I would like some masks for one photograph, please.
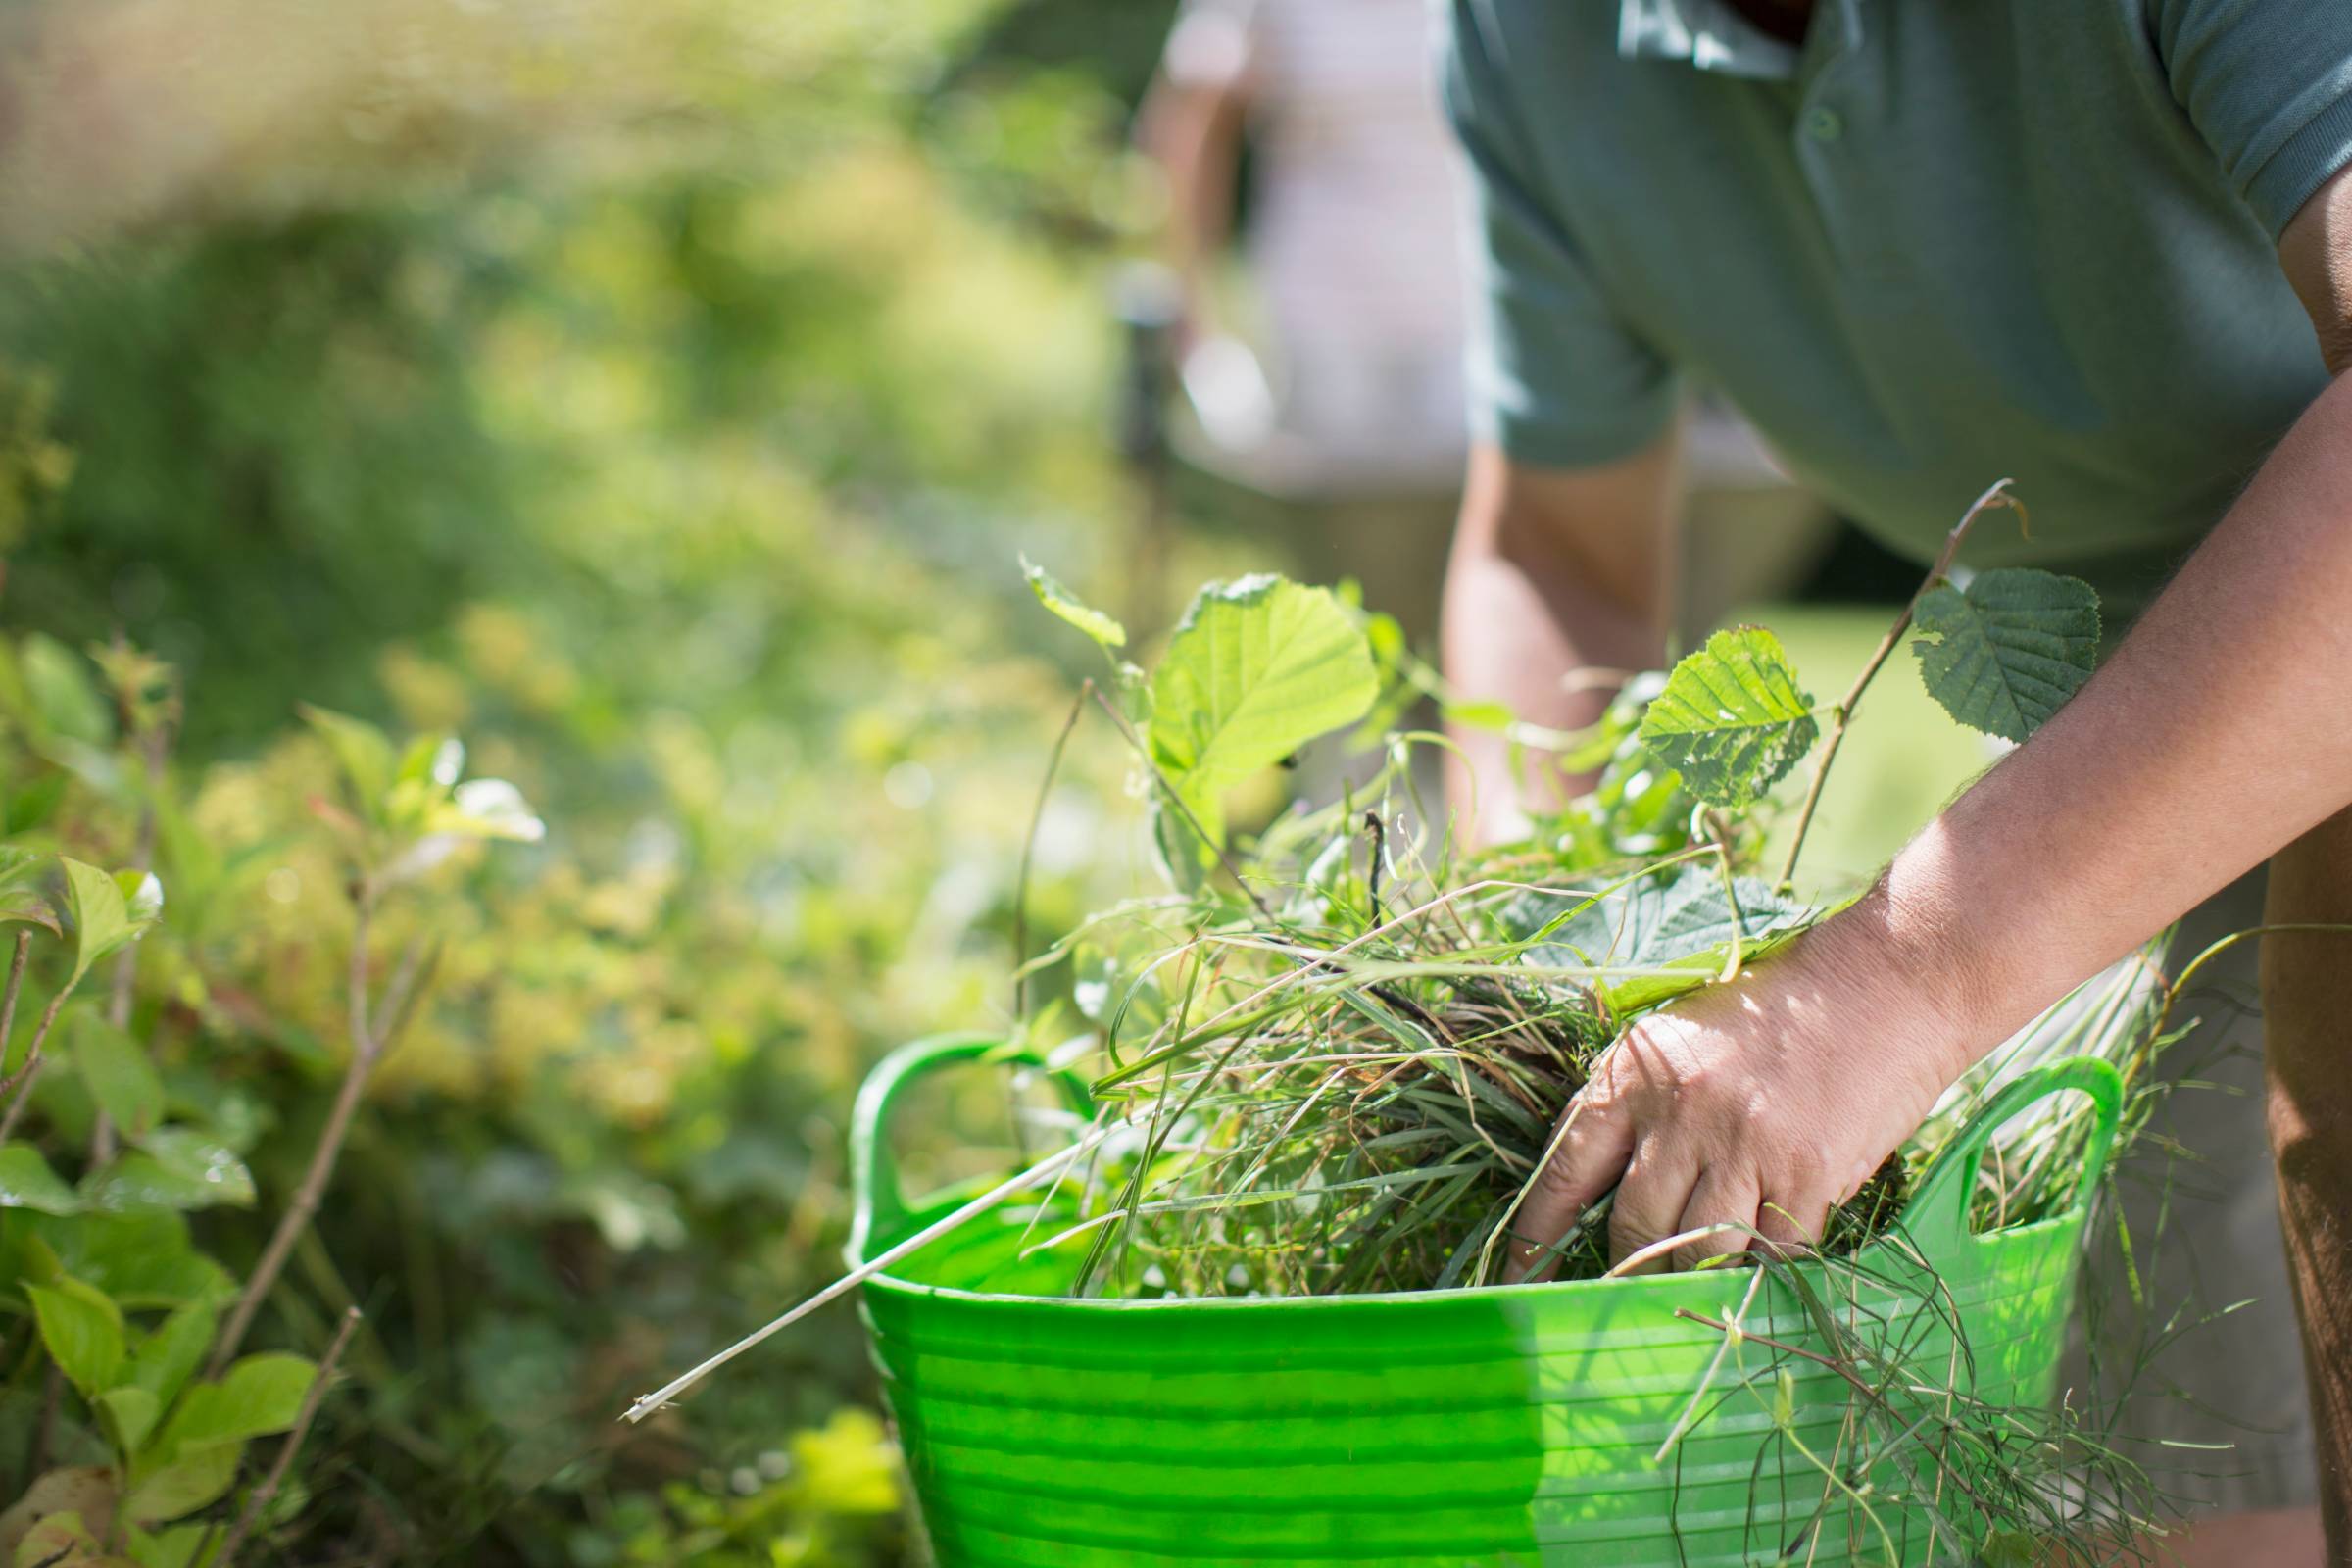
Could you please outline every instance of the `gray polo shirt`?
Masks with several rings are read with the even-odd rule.
[[[1470,162],[1477,282],[1471,372],[1473,423],[1520,461],[1568,467],[1627,456],[1662,432],[1684,373],[1716,385],[1743,410],[1794,474],[1890,545],[1926,560],[1970,499],[2006,474],[2033,508],[2033,538],[1997,520],[1971,539],[1970,562],[2067,565],[2131,601],[2200,538],[2327,379],[2311,325],[2278,265],[2276,238],[2312,193],[2352,159],[2352,0],[1822,0],[1801,50],[1775,44],[1716,0],[1437,0],[1446,16],[1443,91]]]

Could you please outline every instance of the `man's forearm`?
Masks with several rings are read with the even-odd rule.
[[[1673,449],[1661,450],[1589,477],[1550,482],[1510,474],[1498,455],[1487,450],[1474,457],[1444,595],[1443,660],[1450,687],[1466,700],[1501,703],[1520,720],[1554,730],[1580,729],[1598,719],[1618,684],[1608,672],[1654,668],[1663,654]],[[1466,756],[1448,781],[1453,804],[1467,822],[1475,803],[1478,837],[1491,843],[1525,831],[1527,810],[1552,808],[1581,785],[1533,753],[1515,769],[1509,741],[1487,728],[1463,725],[1453,735]]]
[[[1949,1068],[1955,1073],[2061,993],[2352,801],[2352,377],[2325,393],[2282,443],[2236,507],[2193,556],[2104,667],[2037,735],[1966,793],[1901,853],[1871,897],[1838,919],[1831,949],[1852,962],[1906,971],[1962,1028]]]

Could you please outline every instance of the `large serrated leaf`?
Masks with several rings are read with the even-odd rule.
[[[1912,642],[1929,692],[1959,723],[2022,743],[2086,681],[2094,668],[2101,630],[2098,594],[2083,580],[2031,568],[1996,568],[1979,574],[1964,591],[1942,583],[1922,596],[1914,613],[1920,636]]]
[[[1762,628],[1742,627],[1714,633],[1704,648],[1681,660],[1642,718],[1639,737],[1653,756],[1678,772],[1689,792],[1713,805],[1734,808],[1748,807],[1788,773],[1819,736],[1811,697],[1800,688],[1778,639]]]
[[[1670,880],[1646,876],[1580,905],[1555,896],[1527,894],[1501,906],[1498,916],[1524,941],[1542,935],[1526,956],[1537,963],[1636,967],[1668,964],[1699,955],[1717,960],[1737,930],[1744,942],[1807,924],[1811,906],[1782,897],[1768,882],[1752,877],[1736,878],[1737,912],[1717,870],[1707,865],[1688,865]]]
[[[1270,575],[1255,575],[1203,588],[1182,619],[1152,678],[1149,738],[1154,760],[1212,841],[1223,843],[1222,796],[1250,773],[1279,762],[1315,738],[1362,717],[1379,694],[1379,678],[1366,638],[1330,593]]]

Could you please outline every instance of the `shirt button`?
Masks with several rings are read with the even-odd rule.
[[[1806,124],[1807,133],[1815,140],[1825,142],[1838,140],[1844,132],[1844,119],[1836,109],[1821,107],[1811,111],[1807,118]]]

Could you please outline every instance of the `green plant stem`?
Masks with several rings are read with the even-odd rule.
[[[356,1305],[347,1308],[304,1396],[294,1424],[262,1483],[255,1488],[212,1561],[212,1568],[233,1568],[234,1560],[270,1502],[275,1497],[316,1418],[339,1360],[362,1315]]]
[[[170,736],[160,725],[147,730],[140,740],[147,795],[141,810],[131,868],[143,877],[152,871],[156,852],[158,828],[157,801],[161,798]],[[117,957],[111,976],[106,1019],[116,1031],[127,1031],[134,996],[138,944],[132,942]],[[110,1162],[116,1151],[117,1135],[112,1118],[102,1106],[94,1117],[91,1135],[90,1159],[94,1167]]]
[[[14,1074],[0,1081],[0,1100],[14,1095],[5,1114],[0,1116],[0,1142],[5,1142],[13,1132],[29,1101],[30,1093],[46,1063],[43,1046],[63,1005],[75,988],[70,981],[54,995],[39,1019],[24,1065]]]
[[[1214,855],[1221,868],[1249,899],[1261,917],[1271,924],[1277,920],[1274,912],[1255,889],[1247,882],[1221,843],[1211,836],[1153,760],[1150,750],[1121,713],[1097,687],[1093,697],[1151,771],[1155,784],[1169,802],[1175,807],[1194,833]]]
[[[2003,477],[1980,496],[1949,533],[1936,562],[1899,612],[1843,698],[1831,710],[1829,734],[1818,755],[1776,888],[1785,895],[1792,888],[1795,868],[1832,763],[1841,745],[1845,731],[1867,688],[1912,623],[1920,599],[1946,577],[1973,523],[1983,513],[2004,506],[2026,515],[2025,506],[2006,491],[2012,480]]]
[[[4,996],[0,996],[0,1065],[4,1065],[26,966],[31,936],[30,929],[22,929],[17,934]]]
[[[1027,1015],[1029,888],[1035,850],[1051,794],[1068,743],[1096,684],[1091,676],[1085,679],[1050,754],[1048,766],[1041,783],[1027,833],[1023,841],[1017,868],[1013,906],[1014,1016],[1016,1023],[1025,1020]]]

